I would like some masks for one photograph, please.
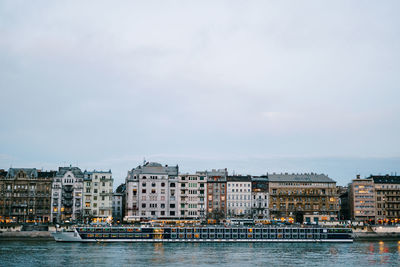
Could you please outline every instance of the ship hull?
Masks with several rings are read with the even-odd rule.
[[[312,243],[353,242],[351,230],[347,229],[338,230],[320,229],[312,229],[304,230],[307,233],[299,233],[304,229],[278,228],[239,228],[204,228],[172,228],[147,228],[143,229],[139,228],[87,228],[78,228],[71,232],[57,232],[53,233],[54,239],[59,242],[110,242],[151,243],[250,243]]]

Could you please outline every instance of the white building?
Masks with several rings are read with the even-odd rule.
[[[228,217],[247,216],[251,216],[251,201],[252,203],[251,196],[251,176],[227,176],[227,212]]]
[[[82,172],[78,167],[71,167],[59,167],[59,170],[57,172],[52,184],[52,192],[51,205],[52,209],[51,216],[51,221],[55,222],[74,221],[82,221],[83,217],[82,218],[83,182],[83,178],[84,176]]]
[[[107,171],[97,171],[95,170],[90,172],[85,170],[84,175],[84,218],[89,222],[104,222],[112,217],[112,203],[113,181],[112,174],[111,170]]]
[[[179,216],[178,211],[179,194],[178,181],[178,166],[162,166],[161,164],[153,162],[148,162],[129,171],[126,180],[126,212],[125,221],[131,221],[145,219],[170,218],[176,218]]]
[[[205,175],[195,174],[186,174],[182,175],[179,175],[179,187],[180,191],[179,212],[179,217],[183,218],[198,219],[205,219],[206,213],[205,215],[206,193],[206,186],[207,180]]]

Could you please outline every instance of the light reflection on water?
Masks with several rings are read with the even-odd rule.
[[[131,265],[142,266],[154,265],[159,266],[188,266],[192,265],[201,266],[213,265],[230,266],[269,265],[304,266],[313,266],[374,265],[399,266],[400,258],[400,241],[340,243],[309,244],[305,243],[172,243],[166,244],[158,243],[154,244],[138,243],[66,243],[27,241],[14,241],[8,242],[2,241],[0,245],[0,266],[38,266],[85,266],[89,265],[112,266],[127,266]]]

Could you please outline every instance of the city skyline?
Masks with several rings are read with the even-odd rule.
[[[243,174],[260,175],[267,172],[312,172],[325,173],[344,186],[357,175],[400,173],[400,140],[399,74],[400,69],[398,1],[389,1],[382,5],[373,2],[341,1],[325,4],[315,1],[289,4],[259,1],[247,3],[227,1],[178,4],[167,0],[158,3],[128,2],[110,3],[106,1],[61,3],[4,1],[0,5],[0,88],[3,101],[0,107],[0,167],[33,167],[51,169],[70,164],[84,168],[112,169],[118,182],[122,182],[128,170],[140,164],[143,159],[181,165],[184,173],[209,168],[225,168]]]

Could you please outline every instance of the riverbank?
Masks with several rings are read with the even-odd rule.
[[[52,236],[50,231],[29,231],[13,232],[9,231],[11,232],[0,232],[0,241],[19,241],[26,240],[45,241],[49,241],[54,240],[53,236]]]

